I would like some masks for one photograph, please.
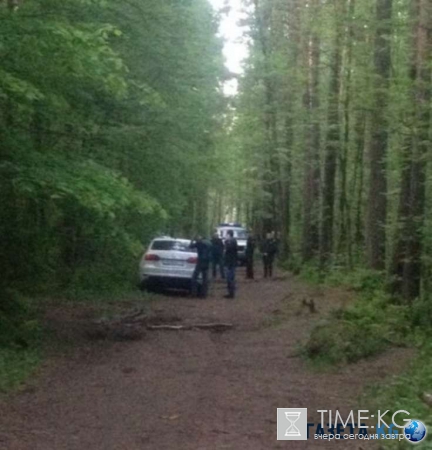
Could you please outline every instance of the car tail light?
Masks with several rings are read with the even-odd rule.
[[[196,257],[191,257],[187,259],[187,262],[192,264],[196,264],[198,262],[198,258]]]
[[[146,254],[144,259],[146,260],[144,261],[159,261],[160,259],[161,258],[157,255],[153,254]]]

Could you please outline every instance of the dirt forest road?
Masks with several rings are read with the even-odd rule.
[[[310,421],[317,421],[312,412],[318,409],[337,409],[344,411],[359,409],[358,398],[364,389],[403,369],[403,350],[395,350],[381,356],[330,372],[313,371],[298,354],[298,342],[306,338],[313,323],[322,319],[326,312],[349,301],[348,294],[335,288],[322,291],[305,285],[290,275],[279,272],[273,281],[245,282],[243,272],[239,271],[239,296],[234,301],[222,298],[225,293],[224,284],[214,282],[208,300],[160,295],[150,306],[152,315],[168,322],[176,318],[185,323],[231,322],[236,328],[225,332],[202,330],[174,331],[148,331],[142,340],[123,342],[92,341],[85,338],[72,326],[75,342],[74,348],[49,358],[36,378],[22,391],[0,400],[0,448],[10,450],[209,450],[218,449],[247,450],[328,448],[352,449],[375,448],[373,442],[344,441],[328,443],[311,439],[307,441],[276,441],[276,407],[308,408]],[[89,314],[75,309],[53,314],[62,322],[57,332],[67,334],[71,324],[85,325]],[[314,298],[318,311],[314,315],[301,306],[301,299]]]

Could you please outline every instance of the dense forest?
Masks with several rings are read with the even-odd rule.
[[[281,235],[283,260],[289,260],[292,267],[315,263],[322,272],[334,267],[364,267],[386,273],[390,290],[411,301],[420,295],[432,267],[430,233],[429,178],[431,5],[425,0],[310,0],[258,0],[243,2],[248,13],[246,39],[250,48],[237,97],[224,98],[222,84],[230,75],[223,63],[221,39],[217,38],[218,16],[206,0],[165,2],[130,0],[122,5],[109,1],[10,0],[1,2],[0,155],[2,210],[0,228],[4,241],[0,254],[2,284],[24,290],[66,289],[75,285],[99,285],[130,280],[134,265],[147,240],[160,231],[189,236],[198,231],[206,233],[229,212],[232,218],[244,221],[258,236],[273,230]]]
[[[244,213],[248,223],[259,233],[276,229],[281,235],[284,257],[290,259],[292,268],[312,264],[323,273],[333,268],[365,268],[385,274],[391,292],[411,302],[427,289],[431,268],[430,197],[430,115],[432,6],[428,0],[254,0],[249,2],[249,39],[250,51],[236,104],[236,117],[231,134],[244,161],[244,186],[242,204],[248,205]]]
[[[24,292],[64,291],[74,286],[101,289],[135,282],[137,262],[144,245],[159,231],[189,235],[208,229],[208,204],[213,192],[229,188],[227,159],[218,144],[224,134],[226,101],[222,93],[222,81],[229,75],[223,65],[221,40],[217,37],[218,19],[207,0],[189,1],[129,0],[125,2],[98,0],[10,0],[0,2],[0,52],[2,63],[0,71],[0,191],[2,208],[0,226],[3,243],[0,251],[1,283]]]
[[[432,79],[432,0],[242,0],[242,42],[249,49],[241,73],[232,73],[225,60],[221,25],[236,1],[222,0],[218,11],[206,0],[0,0],[0,316],[0,393],[21,385],[41,362],[47,348],[59,357],[48,368],[59,367],[73,384],[52,376],[46,384],[47,400],[26,390],[19,427],[37,416],[50,423],[50,437],[64,437],[48,417],[60,416],[73,428],[73,446],[83,430],[69,413],[77,406],[107,413],[111,422],[90,423],[87,434],[99,430],[108,441],[130,418],[139,429],[139,447],[149,444],[154,422],[163,423],[154,442],[178,442],[195,437],[200,442],[243,438],[252,446],[264,438],[264,425],[273,433],[268,449],[274,442],[274,420],[261,415],[280,402],[283,385],[287,399],[328,400],[342,408],[345,393],[359,394],[358,372],[367,373],[364,383],[397,373],[395,360],[410,366],[409,371],[369,395],[379,408],[406,409],[432,425],[432,231],[431,97]],[[237,270],[238,297],[222,300],[223,284],[211,283],[209,300],[138,291],[138,265],[150,241],[161,234],[184,238],[211,234],[220,221],[240,221],[256,238],[256,281],[244,279],[243,269]],[[260,256],[267,253],[261,240],[272,231],[277,238],[278,267],[272,280],[261,278]],[[371,360],[346,372],[315,373],[297,357],[324,364],[342,365],[383,352],[384,364]],[[49,437],[39,423],[24,433],[14,425],[9,432],[33,445],[33,439]],[[240,437],[245,408],[259,413],[259,424]],[[142,339],[153,333],[144,347],[110,344]],[[46,418],[35,406],[57,405]],[[194,255],[183,262],[193,273],[197,259]],[[326,387],[338,386],[338,396],[328,397]],[[66,406],[56,394],[59,385],[64,389]],[[228,93],[227,84],[237,82],[239,91]],[[235,257],[230,272],[232,288],[236,270]],[[206,335],[210,331],[230,331],[231,335]],[[125,425],[122,436],[130,437],[133,428]],[[228,408],[219,411],[224,396]],[[82,351],[71,359],[72,348]],[[211,426],[200,425],[211,416]],[[169,338],[158,339],[168,329]],[[154,412],[149,401],[158,401]],[[184,340],[176,333],[190,333]]]

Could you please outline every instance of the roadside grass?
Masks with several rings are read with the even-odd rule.
[[[157,295],[143,293],[137,289],[111,289],[98,293],[86,290],[80,290],[71,295],[28,298],[13,291],[2,291],[0,309],[0,393],[6,393],[18,389],[35,372],[42,362],[48,349],[59,349],[63,351],[64,344],[58,340],[57,336],[44,327],[44,322],[43,318],[46,311],[53,311],[57,308],[89,308],[94,315],[103,319],[110,319],[126,310],[137,309],[147,309],[151,303],[157,301]]]
[[[408,344],[411,331],[408,316],[409,310],[405,307],[389,303],[387,297],[383,295],[376,295],[372,297],[364,295],[345,309],[334,309],[327,318],[317,324],[305,345],[305,352],[308,357],[321,363],[326,362],[330,364],[342,364],[354,362],[362,358],[368,357],[381,352],[390,346],[404,346]]]
[[[87,306],[93,308],[98,317],[101,319],[109,320],[127,311],[136,310],[141,310],[145,311],[149,310],[151,305],[158,301],[158,296],[159,295],[147,292],[142,292],[137,289],[122,290],[114,291],[101,295],[84,295],[78,299],[76,298],[66,300],[61,305],[68,304],[72,306],[78,304]]]
[[[18,388],[22,383],[26,381],[29,377],[38,367],[42,361],[41,354],[41,350],[37,348],[21,349],[23,348],[0,348],[0,392],[8,392]]]
[[[336,268],[322,278],[314,266],[307,266],[300,276],[305,282],[327,286],[342,286],[357,293],[357,299],[347,307],[332,310],[325,318],[316,325],[304,347],[304,353],[311,361],[321,365],[336,365],[349,363],[381,353],[391,346],[408,346],[413,345],[413,314],[414,308],[394,303],[389,295],[385,293],[384,278],[381,274],[365,270],[359,270],[351,272]]]
[[[64,306],[68,307],[77,306],[88,306],[103,311],[114,311],[117,309],[122,309],[136,307],[144,307],[152,302],[157,301],[158,295],[141,291],[137,288],[128,286],[124,288],[115,288],[100,292],[89,291],[85,290],[65,293],[47,297],[43,297],[38,300],[43,309],[52,306]]]
[[[0,293],[1,300],[0,309],[0,392],[4,392],[18,387],[36,368],[40,361],[40,346],[42,335],[42,330],[39,324],[36,309],[29,300],[14,291],[2,289]]]
[[[385,422],[390,423],[393,412],[400,410],[410,411],[410,418],[420,420],[428,427],[432,427],[432,303],[430,298],[417,299],[412,305],[399,304],[397,299],[390,297],[385,291],[385,278],[382,274],[364,270],[350,272],[335,268],[323,278],[314,266],[308,266],[300,274],[300,278],[313,285],[340,286],[358,292],[357,300],[344,309],[335,309],[313,329],[309,339],[303,347],[303,354],[315,369],[320,370],[335,368],[339,365],[353,362],[382,352],[392,346],[405,346],[412,349],[413,357],[406,370],[402,375],[390,377],[383,383],[371,387],[364,395],[361,403],[370,410],[389,410]],[[399,450],[412,449],[412,444],[405,440],[397,440],[386,439],[380,441],[380,448]],[[421,445],[422,449],[432,450],[432,442],[429,436]]]
[[[432,426],[432,344],[429,340],[418,353],[407,369],[402,375],[389,379],[385,385],[380,385],[372,387],[365,395],[365,404],[371,410],[386,410],[391,410],[387,416],[387,423],[391,423],[391,417],[394,412],[400,410],[405,410],[409,412],[411,419],[417,419],[425,423],[426,427],[430,430]],[[381,442],[384,448],[401,450],[412,448],[412,444],[404,440],[400,442],[396,442],[391,440],[382,440]],[[427,450],[432,450],[432,442],[429,435],[421,444],[421,448]]]

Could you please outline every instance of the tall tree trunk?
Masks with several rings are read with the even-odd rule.
[[[389,97],[389,80],[391,65],[391,43],[390,38],[392,28],[391,24],[392,14],[392,0],[377,0],[376,11],[377,26],[374,47],[375,85],[374,94],[375,103],[373,113],[370,150],[370,172],[367,225],[367,248],[368,264],[371,269],[382,270],[385,266],[386,236],[387,194],[386,160],[388,141],[388,121],[386,116]]]
[[[272,25],[271,21],[273,8],[272,3],[267,4],[258,0],[254,0],[257,28],[257,32],[263,56],[264,73],[263,78],[263,82],[265,90],[265,107],[264,116],[265,138],[265,163],[263,181],[265,190],[269,199],[265,202],[264,209],[265,217],[263,221],[264,233],[270,232],[275,230],[277,222],[277,211],[279,206],[277,203],[280,173],[279,172],[276,149],[277,149],[277,123],[276,94],[276,88],[270,60],[272,55],[271,40],[269,35],[272,31]]]
[[[412,0],[412,6],[415,26],[413,48],[413,58],[414,76],[413,83],[414,121],[414,127],[412,135],[409,198],[409,218],[407,222],[407,234],[405,238],[406,246],[402,278],[402,294],[406,300],[411,301],[420,296],[422,265],[423,229],[425,211],[426,183],[426,157],[428,153],[430,144],[429,133],[430,124],[431,72],[430,67],[431,43],[432,7],[429,0]]]
[[[350,138],[351,114],[350,116],[352,66],[353,46],[355,38],[353,25],[355,10],[355,0],[347,0],[348,4],[348,24],[346,32],[346,77],[345,86],[344,111],[344,134],[343,149],[340,155],[339,163],[340,167],[340,191],[339,204],[340,226],[339,246],[338,253],[342,254],[346,249],[348,265],[351,268],[353,263],[352,258],[351,221],[351,215],[349,211],[349,207],[347,187],[347,170]]]
[[[398,225],[395,238],[395,242],[390,269],[391,280],[390,285],[390,290],[392,294],[396,294],[400,293],[402,289],[402,285],[404,266],[404,261],[406,257],[406,250],[408,235],[408,230],[407,221],[409,220],[410,206],[411,165],[411,158],[410,156],[412,140],[411,136],[403,143],[402,154],[401,187],[399,199],[398,214]]]
[[[307,56],[308,81],[304,100],[304,105],[308,114],[309,125],[307,130],[305,156],[304,182],[303,203],[303,221],[302,254],[303,261],[307,262],[317,255],[319,248],[319,192],[320,176],[319,163],[320,141],[320,124],[318,115],[318,111],[320,104],[318,87],[319,89],[320,59],[320,38],[316,31],[313,31],[308,41]],[[320,0],[314,0],[311,8],[313,13],[317,13],[320,6]]]
[[[341,15],[340,7],[335,9],[337,23],[335,39],[333,51],[331,59],[331,73],[329,90],[328,115],[328,128],[327,135],[324,174],[322,222],[320,249],[320,256],[321,264],[324,265],[328,262],[331,256],[333,247],[333,232],[336,174],[337,160],[340,155],[340,121],[339,112],[341,56],[342,27],[340,21],[343,15]]]
[[[286,80],[287,84],[285,88],[288,93],[284,100],[285,112],[285,140],[286,152],[279,163],[282,169],[281,188],[281,224],[280,228],[281,234],[281,256],[286,259],[290,256],[291,248],[290,239],[291,221],[292,160],[294,141],[295,109],[296,93],[293,87],[298,85],[298,72],[297,68],[298,64],[301,42],[301,7],[300,0],[291,0],[288,4],[288,34],[290,45],[288,52],[289,63],[291,70]]]
[[[363,111],[357,114],[355,129],[355,140],[356,152],[354,168],[353,185],[353,197],[355,200],[355,205],[353,217],[354,223],[354,240],[356,247],[362,249],[364,244],[363,207],[364,181],[364,160],[366,136],[366,115]]]

